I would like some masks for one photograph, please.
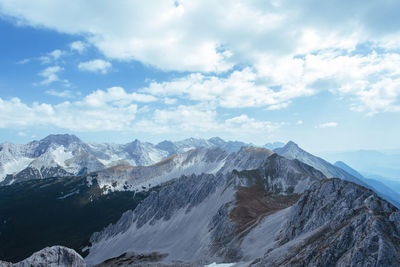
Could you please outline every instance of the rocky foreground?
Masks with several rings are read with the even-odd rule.
[[[59,246],[54,246],[50,247],[47,247],[35,253],[28,258],[24,260],[14,264],[9,262],[0,261],[0,266],[3,267],[54,267],[63,266],[68,267],[82,267],[86,266],[84,259],[77,253],[73,250],[65,247]]]

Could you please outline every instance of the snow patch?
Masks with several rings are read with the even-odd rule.
[[[235,265],[237,263],[218,263],[214,262],[214,263],[207,265],[204,266],[206,267],[230,267]]]
[[[7,175],[8,174],[15,174],[21,171],[27,167],[29,166],[29,165],[34,159],[26,157],[19,157],[21,158],[16,158],[11,160],[8,162],[7,162],[0,167],[0,181],[3,181]]]

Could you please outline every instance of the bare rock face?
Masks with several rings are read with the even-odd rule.
[[[51,247],[47,247],[35,253],[28,258],[20,262],[14,264],[5,262],[0,262],[0,266],[26,267],[64,267],[82,267],[86,266],[84,259],[77,253],[73,250],[62,246],[53,246]]]
[[[400,215],[398,209],[380,198],[372,191],[350,182],[343,181],[339,179],[325,179],[314,184],[306,191],[292,208],[285,225],[278,236],[279,245],[266,253],[264,257],[253,262],[253,266],[399,266],[400,262]]]
[[[126,212],[118,222],[107,227],[102,231],[92,235],[90,252],[86,259],[89,264],[98,264],[110,258],[114,258],[126,252],[146,254],[157,252],[168,255],[163,259],[163,263],[171,263],[175,261],[191,262],[195,264],[206,264],[214,261],[237,262],[247,255],[247,248],[241,245],[244,237],[266,217],[287,208],[295,203],[303,192],[307,188],[315,181],[326,178],[322,173],[296,160],[286,159],[265,149],[259,150],[238,152],[249,156],[240,161],[226,161],[233,166],[248,167],[253,158],[262,162],[262,167],[255,170],[236,170],[226,173],[220,171],[215,174],[206,174],[183,176],[178,179],[163,185],[160,191],[151,193],[135,210]],[[268,245],[271,240],[266,240],[261,246]],[[278,228],[282,223],[277,221]]]

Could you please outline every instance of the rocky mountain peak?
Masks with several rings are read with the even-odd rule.
[[[77,136],[69,134],[51,134],[41,140],[40,139],[40,143],[53,143],[65,146],[68,146],[73,143],[82,143],[82,142]]]
[[[52,134],[42,139],[38,142],[32,142],[36,147],[33,153],[33,157],[37,157],[41,155],[47,151],[51,146],[63,146],[66,148],[70,146],[72,144],[83,144],[83,143],[79,138],[74,135],[66,134]]]
[[[209,139],[208,140],[208,141],[214,144],[224,144],[225,142],[224,140],[219,137],[213,137]]]

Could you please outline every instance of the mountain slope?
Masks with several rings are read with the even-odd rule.
[[[360,150],[356,151],[352,151],[333,153],[326,153],[322,156],[327,159],[333,162],[340,160],[345,162],[349,164],[360,172],[363,173],[367,173],[373,175],[379,175],[393,179],[400,179],[400,154],[396,152],[394,153],[383,152],[372,150]]]
[[[135,208],[137,204],[153,191],[170,184],[183,175],[188,175],[206,173],[228,172],[235,168],[240,170],[259,167],[273,152],[265,149],[243,149],[237,153],[228,154],[217,147],[208,149],[204,148],[195,149],[175,156],[153,165],[133,167],[128,165],[120,165],[87,175],[58,178],[53,178],[30,180],[8,186],[0,187],[0,221],[7,223],[0,224],[0,230],[3,242],[0,242],[0,259],[15,261],[20,260],[43,247],[58,244],[71,247],[80,253],[93,231],[99,231],[108,224],[117,220],[125,210]]]
[[[292,161],[272,153],[259,169],[251,171],[245,170],[240,172],[235,170],[229,173],[206,174],[186,176],[181,177],[168,187],[163,187],[159,193],[153,193],[140,204],[135,210],[125,213],[115,225],[111,225],[99,233],[93,235],[91,239],[92,245],[86,261],[90,264],[100,263],[108,258],[116,257],[125,252],[146,253],[156,252],[167,255],[164,260],[171,263],[175,260],[201,262],[205,260],[218,260],[222,259],[233,260],[241,258],[240,244],[242,239],[253,226],[266,215],[283,209],[295,201],[299,196],[313,181],[324,178],[322,173],[298,161]]]
[[[235,170],[247,170],[257,168],[264,163],[273,152],[265,148],[243,147],[239,152],[228,154],[219,147],[206,148],[202,147],[197,149],[193,149],[181,154],[176,154],[150,166],[137,166],[137,167],[122,165],[117,166],[96,172],[96,178],[101,187],[110,191],[121,190],[141,191],[166,182],[175,178],[185,175],[208,173],[214,174],[219,172],[226,173]]]
[[[253,262],[251,266],[398,266],[400,259],[400,224],[399,220],[400,212],[393,206],[378,197],[372,191],[351,183],[338,179],[325,179],[317,182],[311,186],[291,209],[287,216],[287,220],[283,229],[277,236],[277,246],[271,249],[261,258]]]
[[[392,194],[392,192],[386,190],[386,187],[372,181],[368,182],[367,180],[363,178],[361,174],[352,169],[348,167],[343,167],[348,170],[356,176],[349,173],[341,167],[333,165],[321,158],[315,156],[301,149],[298,145],[291,141],[289,141],[284,147],[275,149],[274,152],[279,154],[290,159],[297,159],[319,170],[323,173],[329,178],[334,178],[334,177],[349,181],[373,190],[375,191],[382,197],[398,207],[400,207],[400,198],[398,198],[396,193]]]
[[[80,176],[76,177],[54,178],[27,181],[7,186],[0,187],[0,231],[1,235],[0,250],[0,259],[14,262],[20,261],[46,246],[59,245],[70,247],[81,253],[93,232],[98,231],[110,223],[117,221],[125,211],[135,208],[151,191],[141,192],[112,192],[105,194],[93,177]]]
[[[194,266],[216,262],[241,262],[246,266],[293,266],[305,264],[320,266],[380,264],[386,266],[396,266],[400,258],[400,214],[398,209],[380,198],[372,191],[350,182],[337,179],[326,179],[322,173],[297,160],[290,160],[273,153],[258,170],[233,171],[229,173],[206,174],[181,177],[172,184],[150,195],[136,209],[126,212],[117,223],[92,236],[90,251],[85,260],[90,264],[96,264],[111,258],[117,259],[120,255],[125,260],[129,260],[130,255],[163,255],[157,260],[165,264],[173,264],[178,262],[189,263]]]
[[[400,194],[396,192],[386,185],[378,180],[366,178],[346,164],[343,162],[339,161],[334,163],[334,165],[343,169],[347,172],[358,178],[363,181],[370,186],[370,188],[374,189],[378,194],[379,195],[386,199],[398,207],[400,207]]]
[[[319,170],[323,173],[329,178],[335,177],[339,178],[356,183],[363,186],[368,186],[359,179],[353,176],[346,172],[342,169],[331,164],[323,159],[313,155],[305,151],[299,147],[295,142],[289,141],[285,146],[280,148],[274,149],[274,153],[275,152],[280,155],[290,159],[296,159],[301,161]]]

